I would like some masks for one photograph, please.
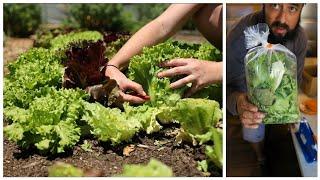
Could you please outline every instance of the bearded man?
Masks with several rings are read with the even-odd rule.
[[[268,24],[270,30],[270,34],[268,38],[268,42],[274,44],[280,43],[294,53],[297,59],[297,69],[298,81],[300,85],[307,48],[307,36],[300,24],[299,26],[301,14],[304,4],[292,4],[264,4],[262,10],[248,15],[244,17],[237,23],[233,27],[229,32],[227,36],[227,108],[228,112],[235,116],[239,116],[242,124],[243,139],[247,141],[252,145],[253,149],[256,153],[258,162],[264,165],[265,158],[263,150],[265,127],[262,121],[265,115],[264,113],[260,112],[256,106],[250,103],[247,97],[247,91],[245,73],[244,58],[248,50],[246,49],[245,42],[245,37],[243,31],[248,27],[260,23],[264,23]]]

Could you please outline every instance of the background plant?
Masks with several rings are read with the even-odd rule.
[[[41,8],[39,4],[4,4],[4,31],[8,36],[21,37],[26,37],[34,33],[36,29],[37,29],[41,22]]]
[[[80,28],[85,28],[90,30],[107,31],[128,31],[131,29],[133,21],[132,20],[132,14],[124,9],[124,4],[69,4],[69,16],[67,22],[70,23],[74,26]]]

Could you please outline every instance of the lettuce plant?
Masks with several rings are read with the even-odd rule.
[[[177,100],[181,98],[184,92],[188,87],[186,86],[179,89],[171,89],[169,85],[174,81],[181,78],[181,76],[176,77],[172,78],[158,78],[157,74],[161,71],[165,69],[159,66],[162,62],[176,58],[196,58],[202,60],[220,60],[221,56],[220,52],[212,46],[205,44],[200,45],[196,44],[191,44],[168,41],[152,47],[144,48],[141,54],[133,57],[130,62],[128,71],[128,75],[130,79],[142,85],[144,89],[150,97],[150,103],[154,106],[158,106],[164,104],[171,106],[175,104]],[[209,88],[205,88],[198,94],[193,95],[202,98],[206,98],[210,97],[217,100],[221,93],[218,93],[218,95],[211,95],[213,92],[222,91],[221,86],[219,85],[214,85]]]
[[[136,165],[132,164],[124,165],[122,174],[119,176],[130,177],[169,177],[173,176],[173,173],[171,168],[159,161],[153,158],[152,157],[147,165]]]
[[[5,109],[5,116],[11,120],[11,122],[8,126],[4,127],[4,133],[9,140],[17,142],[19,146],[25,149],[34,146],[41,151],[45,152],[49,152],[53,154],[63,152],[68,148],[71,148],[79,141],[81,133],[80,128],[77,124],[77,119],[79,119],[83,111],[82,100],[87,97],[85,92],[79,89],[61,90],[58,91],[52,88],[50,92],[46,95],[35,99],[31,102],[28,109],[24,109],[16,107],[9,107]]]

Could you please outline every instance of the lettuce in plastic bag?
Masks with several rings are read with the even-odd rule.
[[[267,36],[269,33],[268,25],[264,24],[260,24],[247,28],[245,32],[247,44],[247,49],[262,42],[262,45],[250,49],[245,58],[245,66],[249,100],[258,107],[260,111],[264,112],[266,115],[262,122],[266,124],[275,124],[294,123],[299,121],[298,94],[296,58],[294,54],[285,47],[279,44],[273,45],[267,43]]]

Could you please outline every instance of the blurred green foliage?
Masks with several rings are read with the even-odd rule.
[[[161,13],[165,11],[167,7],[169,7],[170,4],[130,4],[132,11],[134,11],[136,16],[136,25],[132,31],[136,31],[138,30],[146,24],[151,21],[155,18],[158,17]]]
[[[132,15],[130,12],[126,12],[123,4],[69,4],[69,17],[67,23],[72,25],[77,28],[83,28],[91,30],[106,31],[129,31],[132,27],[133,23],[132,22]]]
[[[69,4],[69,17],[66,22],[69,26],[70,24],[76,28],[82,28],[92,30],[104,31],[123,32],[134,32],[138,30],[146,24],[151,21],[165,11],[170,4],[156,4],[151,4]],[[182,28],[189,30],[194,30],[195,26],[193,25],[192,21],[188,21],[188,23]]]
[[[47,24],[43,24],[39,26],[39,28],[35,31],[35,35],[34,39],[35,41],[34,46],[37,47],[50,48],[51,44],[50,43],[51,40],[59,35],[67,34],[68,33],[73,32],[77,32],[81,30],[79,29],[74,29],[68,26],[58,25]]]
[[[80,28],[82,29],[103,31],[124,32],[134,32],[138,30],[146,24],[151,21],[165,11],[170,4],[151,4],[67,4],[67,18],[64,22],[64,24],[76,29]],[[41,4],[4,4],[4,31],[7,36],[22,37],[26,37],[35,33],[41,22]],[[195,28],[191,20],[182,29],[194,30]],[[51,35],[56,33],[54,32],[50,32],[46,38],[52,39]],[[36,34],[42,33],[44,29],[42,29]],[[44,40],[44,44],[48,41]]]
[[[41,8],[39,4],[4,4],[4,32],[5,32],[7,36],[22,37],[26,37],[34,33],[34,32],[38,27],[41,22]]]
[[[133,30],[134,31],[138,30],[140,28],[163,13],[170,5],[171,4],[158,4],[152,3],[154,4],[132,4],[133,8],[133,9],[136,13],[137,17],[137,23]],[[196,28],[190,19],[182,28],[182,29],[187,30],[193,30]]]

